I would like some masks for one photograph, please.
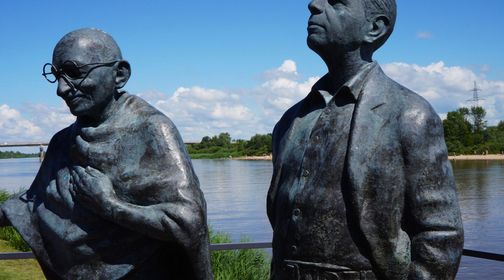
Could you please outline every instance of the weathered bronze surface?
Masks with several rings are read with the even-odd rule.
[[[306,97],[287,111],[276,125],[273,132],[273,156],[274,172],[267,200],[268,215],[273,229],[273,254],[271,278],[276,280],[293,279],[455,279],[463,247],[463,231],[455,184],[444,141],[442,123],[433,108],[423,98],[387,77],[371,56],[387,39],[392,32],[396,16],[395,0],[364,0],[346,1],[312,0],[309,5],[311,15],[308,22],[308,46],[320,56],[328,67],[328,73],[317,82]]]
[[[46,156],[35,179],[28,191],[7,201],[1,206],[0,221],[2,225],[13,224],[30,246],[48,279],[212,279],[209,258],[206,204],[196,176],[180,135],[170,119],[138,97],[129,94],[121,90],[130,77],[130,64],[123,59],[119,48],[110,35],[95,29],[79,29],[64,36],[55,47],[52,62],[44,67],[45,76],[51,82],[57,82],[57,94],[64,99],[70,110],[77,118],[76,122],[54,135],[49,145]]]

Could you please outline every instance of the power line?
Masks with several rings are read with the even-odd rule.
[[[471,99],[465,100],[473,103],[475,107],[479,107],[479,101],[481,100],[485,100],[484,98],[480,98],[479,96],[479,92],[482,91],[481,89],[477,87],[476,81],[474,81],[474,85],[473,89],[469,90],[473,93],[473,97]]]

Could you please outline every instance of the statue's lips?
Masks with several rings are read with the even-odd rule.
[[[309,33],[310,32],[320,30],[324,30],[324,28],[322,26],[312,22],[309,22],[308,25],[307,29]]]
[[[79,103],[81,100],[86,99],[85,95],[77,94],[75,95],[74,95],[65,99],[66,103],[70,105],[70,104],[74,105]]]

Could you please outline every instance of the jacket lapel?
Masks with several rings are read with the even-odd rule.
[[[366,227],[369,226],[362,218],[365,203],[364,198],[365,187],[369,185],[367,181],[369,170],[369,164],[372,160],[380,141],[378,135],[387,122],[390,110],[387,105],[385,95],[389,94],[387,85],[388,79],[378,66],[370,72],[368,79],[359,96],[353,115],[350,132],[349,141],[347,149],[346,164],[344,171],[344,192],[349,224],[360,233],[367,232]]]

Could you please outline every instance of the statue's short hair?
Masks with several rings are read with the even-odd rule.
[[[370,19],[378,15],[384,15],[388,18],[389,22],[388,21],[389,28],[387,34],[378,40],[374,42],[374,46],[373,47],[375,51],[379,48],[384,44],[391,34],[394,28],[395,23],[397,14],[397,8],[395,0],[364,0],[365,7],[366,13],[367,18]]]
[[[87,46],[90,50],[91,57],[89,63],[96,62],[105,62],[109,61],[122,60],[122,55],[118,45],[111,35],[101,30],[93,28],[84,28],[75,30],[63,36],[54,48],[53,57],[58,57],[60,53],[66,51],[64,47],[69,47],[79,42],[84,39],[88,40],[89,44]]]

